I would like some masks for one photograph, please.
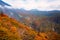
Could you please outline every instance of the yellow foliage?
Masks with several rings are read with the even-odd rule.
[[[0,40],[20,40],[20,35],[19,37],[18,33],[13,33],[9,31],[11,30],[8,30],[8,29],[4,27],[0,27]]]

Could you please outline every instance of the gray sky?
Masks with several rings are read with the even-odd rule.
[[[8,4],[12,5],[13,8],[23,8],[27,10],[35,9],[42,10],[60,10],[60,0],[2,0],[5,2],[10,3]]]

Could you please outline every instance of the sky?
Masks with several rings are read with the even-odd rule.
[[[9,4],[14,8],[20,8],[18,9],[22,8],[26,10],[36,9],[39,10],[60,10],[60,0],[2,0],[5,2]]]

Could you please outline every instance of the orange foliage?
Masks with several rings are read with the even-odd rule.
[[[35,38],[35,40],[48,40],[47,34],[45,33],[39,33]]]
[[[36,35],[35,40],[42,40],[42,38],[40,36]]]
[[[11,27],[11,30],[12,32],[16,32],[17,28],[15,27]]]
[[[1,14],[0,17],[0,30],[5,30],[5,32],[7,32],[9,37],[13,37],[12,38],[12,40],[14,40],[15,39],[16,40],[15,38],[19,38],[17,40],[23,40],[23,39],[26,40],[51,40],[49,39],[53,40],[57,40],[55,39],[60,40],[60,34],[58,37],[56,33],[52,32],[43,33],[39,33],[35,31],[31,28],[28,28],[30,27],[23,24],[22,23],[17,21],[17,20],[10,18],[7,16],[3,14]],[[38,21],[35,22],[38,26],[39,22]],[[20,29],[21,29],[21,30],[20,31]],[[21,35],[21,33],[22,33],[22,34]],[[12,36],[12,35],[13,35],[14,36]],[[20,36],[21,36],[21,37],[20,38]],[[11,38],[9,38],[9,39],[10,39]]]

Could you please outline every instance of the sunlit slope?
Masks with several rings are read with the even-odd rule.
[[[33,40],[35,37],[37,33],[27,26],[11,18],[10,18],[7,16],[3,14],[0,14],[0,39],[3,40]]]
[[[18,20],[13,19],[6,15],[1,13],[0,16],[0,40],[59,40],[60,38],[60,34],[58,37],[57,34],[55,34],[52,32],[43,33],[39,32],[39,33],[35,31],[31,28],[30,27],[25,25],[20,22],[16,21]],[[52,37],[49,36],[53,35],[52,36]]]

